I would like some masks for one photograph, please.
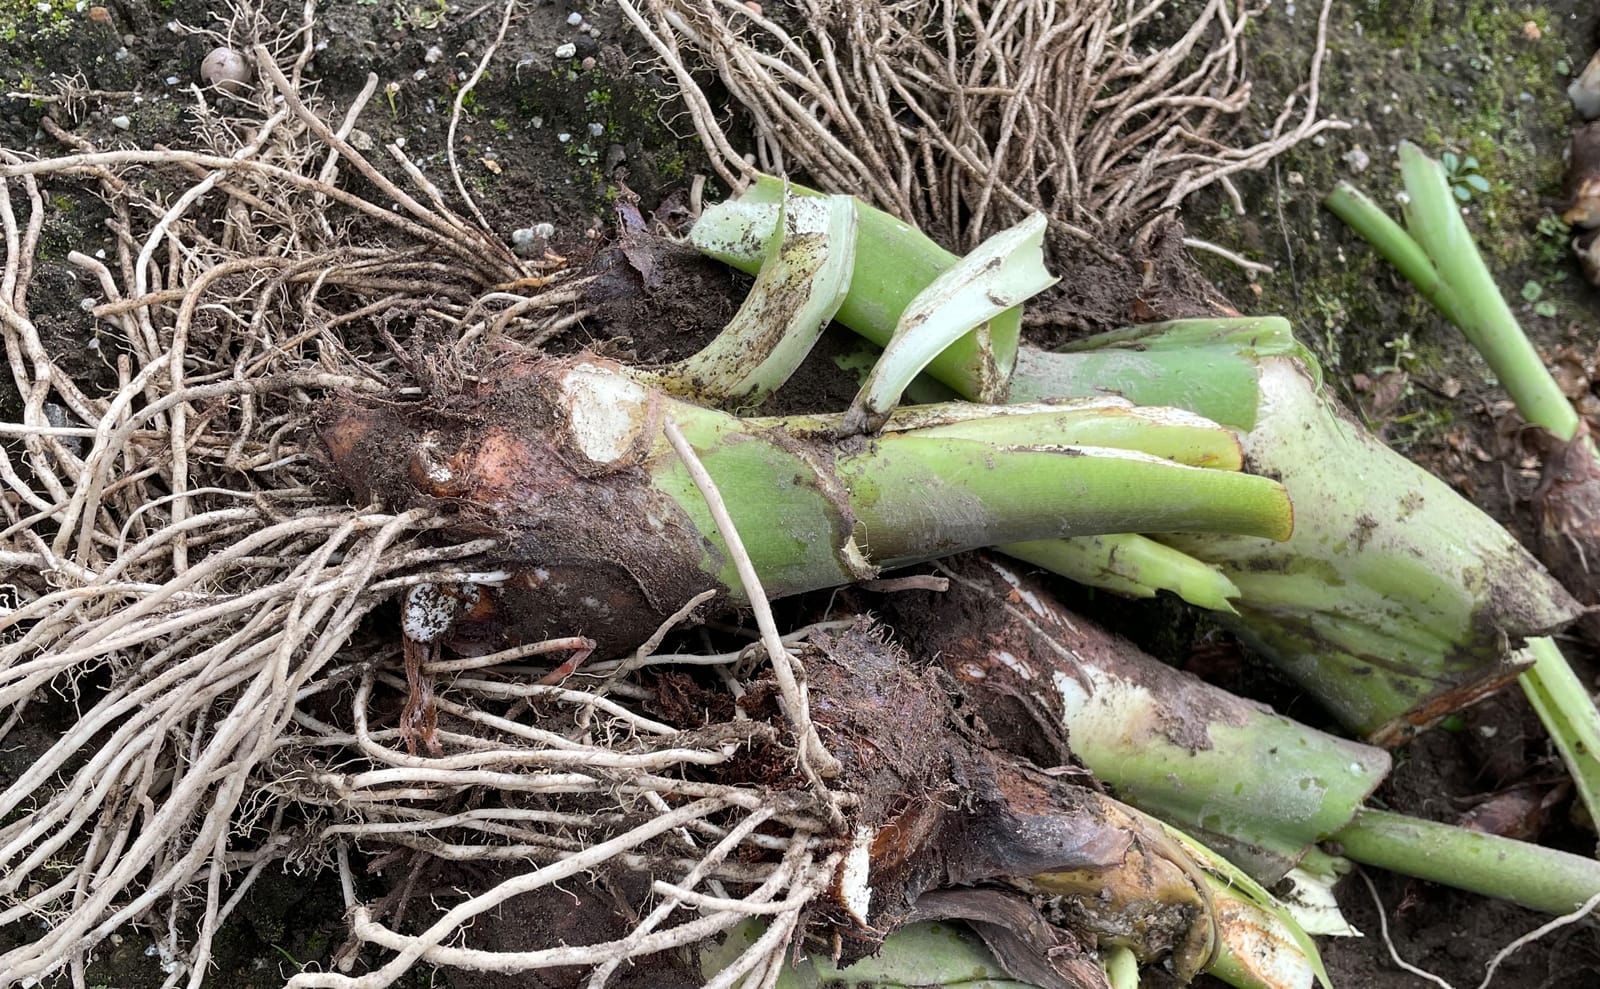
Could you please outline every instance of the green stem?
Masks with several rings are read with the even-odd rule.
[[[1070,353],[1021,352],[1011,392],[1018,398],[1072,397],[1110,392],[1146,404],[1186,407],[1238,428],[1253,469],[1281,479],[1297,505],[1295,534],[1283,545],[1225,537],[1168,536],[1159,541],[1219,570],[1240,592],[1231,600],[1239,617],[1224,619],[1336,713],[1346,725],[1386,745],[1509,680],[1517,672],[1503,641],[1556,628],[1576,615],[1575,605],[1505,530],[1437,479],[1393,451],[1335,409],[1319,392],[1315,368],[1279,318],[1249,320],[1198,320],[1135,328],[1077,342]]]
[[[1140,982],[1137,959],[1131,950],[1122,946],[1112,946],[1101,951],[1101,963],[1111,989],[1138,989]]]
[[[1528,640],[1526,652],[1534,659],[1533,665],[1518,677],[1525,693],[1566,764],[1592,821],[1600,821],[1600,715],[1590,694],[1568,664],[1554,640],[1545,636]]]
[[[856,254],[851,275],[851,292],[836,314],[836,320],[879,346],[887,346],[910,302],[959,259],[914,227],[858,200]],[[1006,383],[1017,354],[1022,313],[1019,306],[1001,313],[949,346],[926,367],[927,373],[970,399],[987,402],[1003,401]],[[783,182],[765,175],[738,199],[709,208],[690,233],[691,243],[699,250],[752,274],[761,266],[760,244],[776,223],[776,204],[786,188]],[[787,190],[798,195],[822,195],[791,183]]]
[[[870,556],[882,566],[896,566],[980,547],[1048,535],[1063,536],[1139,530],[1149,532],[1245,532],[1270,539],[1288,538],[1292,522],[1286,498],[1278,484],[1256,476],[1177,465],[1148,455],[1064,446],[1056,450],[998,449],[988,442],[906,434],[881,437],[873,454],[840,458],[837,473],[849,490],[851,506],[862,527]]]
[[[1454,311],[1455,300],[1450,289],[1442,282],[1437,268],[1420,245],[1373,200],[1350,183],[1341,181],[1323,202],[1333,213],[1381,254],[1431,303],[1452,322],[1460,325],[1461,321]]]
[[[1505,899],[1528,908],[1554,914],[1567,914],[1600,892],[1600,862],[1542,846],[1368,808],[1329,839],[1340,846],[1343,855],[1358,862],[1493,897]]]
[[[1229,599],[1238,596],[1238,588],[1219,569],[1146,537],[1132,534],[1110,534],[1070,539],[1039,540],[1000,545],[998,551],[1087,585],[1135,598],[1150,598],[1161,590],[1170,590],[1194,606],[1230,613],[1235,611]]]
[[[1581,419],[1546,369],[1503,297],[1475,244],[1453,196],[1442,166],[1409,142],[1402,142],[1399,151],[1408,200],[1404,207],[1408,230],[1432,261],[1450,297],[1442,311],[1456,323],[1493,370],[1525,419],[1554,433],[1559,439],[1570,440],[1577,434]]]
[[[938,656],[947,671],[961,681],[975,711],[986,720],[1054,725],[1080,761],[1131,805],[1183,828],[1266,884],[1278,882],[1323,836],[1344,826],[1388,772],[1392,761],[1385,751],[1311,729],[1168,666],[1065,608],[1008,561],[984,555],[939,565],[952,583],[940,599],[940,607],[973,618],[986,632],[976,638],[957,627],[918,625],[902,629],[902,640],[919,655]]]

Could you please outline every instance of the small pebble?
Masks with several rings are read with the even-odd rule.
[[[596,122],[591,122],[588,126],[588,133],[593,137],[599,137],[604,134],[605,128],[603,124]]]
[[[442,58],[443,54],[442,47],[435,45],[428,48],[424,56],[425,63],[432,64],[436,63]]]
[[[596,59],[592,56],[586,56],[579,65],[583,71],[593,71],[597,65]]]
[[[584,19],[580,13],[575,11],[570,13],[567,18],[567,25],[576,27],[583,23]]]
[[[576,53],[577,49],[575,43],[567,42],[557,47],[554,52],[555,57],[563,59],[573,57]]]
[[[536,238],[535,230],[531,228],[520,228],[513,231],[511,235],[511,241],[514,248],[520,252],[531,248]]]
[[[210,51],[203,60],[199,69],[199,76],[204,85],[213,86],[230,95],[238,95],[248,90],[253,80],[253,75],[243,55],[227,46],[220,46]]]
[[[1360,174],[1368,168],[1371,161],[1370,157],[1363,149],[1356,147],[1346,153],[1343,157],[1343,161],[1353,174]]]
[[[561,132],[556,135],[557,139],[560,143],[566,143],[570,141],[572,136],[569,132]]]
[[[555,232],[555,228],[552,223],[542,222],[534,225],[532,229],[535,236],[547,240],[553,236]]]
[[[131,119],[126,115],[118,115],[110,121],[113,126],[119,129],[126,130],[131,126]]]
[[[1305,180],[1303,174],[1297,171],[1290,171],[1287,175],[1287,181],[1290,186],[1304,186]]]
[[[428,69],[418,69],[413,73],[412,77],[414,81],[422,81],[428,78]]]

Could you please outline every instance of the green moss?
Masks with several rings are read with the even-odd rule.
[[[75,11],[70,0],[58,0],[41,9],[38,0],[0,0],[0,41],[15,42],[20,38],[33,43],[61,38],[71,33],[75,25],[82,16]]]

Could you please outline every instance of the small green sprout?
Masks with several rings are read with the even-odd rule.
[[[1452,152],[1446,151],[1441,156],[1441,162],[1445,170],[1447,180],[1456,199],[1462,202],[1470,202],[1474,192],[1485,193],[1491,189],[1487,179],[1478,173],[1479,161],[1473,156],[1461,157]]]

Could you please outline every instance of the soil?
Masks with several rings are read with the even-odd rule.
[[[1592,363],[1600,335],[1600,302],[1567,249],[1560,175],[1573,116],[1563,94],[1568,76],[1589,58],[1599,13],[1579,0],[1536,5],[1345,0],[1333,15],[1322,99],[1325,112],[1353,126],[1294,150],[1264,172],[1237,177],[1244,213],[1218,191],[1199,197],[1181,217],[1189,232],[1276,268],[1259,279],[1212,255],[1197,254],[1200,277],[1179,252],[1173,227],[1128,267],[1087,256],[1063,284],[1080,287],[1036,313],[1036,331],[1058,337],[1232,304],[1245,313],[1285,313],[1321,355],[1328,381],[1386,437],[1526,537],[1537,467],[1488,371],[1456,334],[1319,204],[1338,179],[1353,179],[1384,202],[1399,183],[1392,150],[1401,138],[1474,160],[1488,190],[1467,186],[1471,216],[1502,286],[1540,346],[1551,355],[1569,348]],[[706,171],[698,145],[673,108],[669,82],[651,69],[610,5],[534,3],[520,10],[492,67],[467,102],[458,142],[468,185],[497,233],[552,223],[551,247],[579,258],[596,249],[634,196],[642,216],[681,217],[691,178]],[[103,147],[187,142],[186,91],[212,41],[170,25],[213,25],[212,5],[196,0],[129,0],[104,6],[0,0],[0,148],[54,155],[64,150],[38,126],[45,114]],[[385,84],[361,124],[376,144],[404,138],[409,156],[430,175],[445,175],[443,139],[452,99],[498,29],[500,7],[389,0],[325,1],[321,17],[326,41],[309,70],[331,114],[341,114],[372,71]],[[1561,772],[1526,704],[1514,693],[1486,704],[1411,743],[1376,801],[1399,811],[1451,822],[1490,793],[1528,781],[1556,793]],[[210,985],[270,987],[301,967],[327,967],[344,938],[342,896],[329,875],[277,873],[257,883],[220,937]],[[1394,945],[1402,957],[1459,987],[1476,985],[1494,952],[1547,918],[1507,904],[1385,874],[1373,875]],[[89,382],[111,373],[92,347],[96,331],[65,253],[110,248],[105,211],[87,184],[57,179],[46,188],[47,223],[31,303],[56,352]],[[1061,589],[1158,655],[1316,721],[1319,715],[1207,624],[1164,603],[1129,605]],[[658,277],[688,278],[711,306],[651,314],[620,302],[556,343],[558,350],[592,345],[616,357],[655,361],[681,356],[725,320],[739,279],[692,260],[670,259]],[[1360,881],[1346,881],[1339,896],[1348,918],[1369,937],[1323,941],[1324,958],[1339,989],[1398,989],[1423,983],[1394,966],[1378,936],[1380,911]],[[1250,36],[1259,126],[1296,83],[1316,14],[1304,0],[1270,10]],[[1565,928],[1516,953],[1501,967],[1497,986],[1600,987],[1600,937],[1590,921]],[[504,930],[592,933],[616,921],[611,907],[575,913],[561,903],[518,902],[480,932],[486,945],[519,943]],[[128,932],[99,954],[87,974],[88,984],[129,989],[160,985],[165,977],[152,932]],[[1595,835],[1568,798],[1557,798],[1528,837],[1589,854]],[[38,731],[0,758],[0,784],[49,738]],[[77,73],[101,96],[58,104],[58,82]],[[418,968],[412,985],[492,984]],[[675,974],[627,975],[621,985],[674,985]],[[489,882],[487,875],[462,871],[438,879],[440,886]],[[1569,643],[1573,660],[1592,673],[1593,654]],[[0,415],[15,416],[16,395],[0,391]],[[797,403],[838,404],[824,389]],[[382,895],[377,876],[360,895]],[[592,31],[568,23],[574,8]],[[0,948],[23,933],[0,931]],[[708,202],[725,192],[707,182]]]

